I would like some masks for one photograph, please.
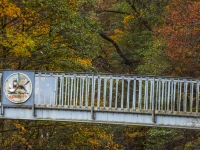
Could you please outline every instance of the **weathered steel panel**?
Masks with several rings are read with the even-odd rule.
[[[42,109],[36,108],[36,116],[35,118],[32,114],[32,109],[20,108],[6,108],[6,109],[3,116],[0,115],[0,118],[4,119],[8,118],[9,119],[17,119],[38,120],[47,120],[62,121],[83,122],[99,123],[114,124],[130,125],[155,126],[163,127],[182,128],[200,129],[200,127],[199,118],[182,116],[169,116],[156,114],[156,123],[152,123],[151,116],[151,114],[144,114],[128,113],[106,112],[96,111],[94,112],[95,116],[95,119],[91,119],[91,115],[90,117],[91,112],[86,110],[82,110],[58,109],[50,109],[44,108]]]
[[[51,105],[55,105],[56,103],[56,94],[57,96],[56,91],[57,91],[56,78],[55,76],[52,76],[52,74],[48,75],[44,74],[46,75],[41,76],[41,74],[39,74],[39,75],[35,77],[35,104]]]

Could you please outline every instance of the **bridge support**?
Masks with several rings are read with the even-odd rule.
[[[94,112],[94,107],[91,107],[91,120],[94,120],[95,119]]]
[[[4,115],[0,115],[0,119],[14,119],[37,120],[46,120],[63,121],[93,123],[115,124],[130,125],[147,126],[162,127],[179,128],[200,129],[200,120],[197,115],[196,117],[192,116],[175,115],[169,114],[170,115],[156,113],[155,111],[155,114],[151,112],[145,113],[131,112],[133,113],[114,112],[109,110],[101,111],[103,110],[98,110],[95,108],[80,109],[68,108],[67,109],[62,107],[62,108],[39,106],[35,106],[35,113],[38,115],[33,115],[33,109],[29,108],[25,108],[9,107],[4,108]],[[155,123],[154,119],[156,114],[156,121]],[[94,116],[94,110],[95,112],[95,119]],[[153,120],[154,122],[152,122],[152,118]]]

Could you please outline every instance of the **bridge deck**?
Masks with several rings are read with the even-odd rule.
[[[108,123],[131,124],[159,126],[165,126],[198,128],[200,126],[198,122],[199,114],[200,87],[199,79],[189,78],[157,77],[147,76],[123,75],[89,74],[79,73],[72,73],[40,72],[35,74],[35,83],[34,102],[35,106],[34,110],[27,108],[12,107],[4,108],[5,113],[0,117],[2,118],[48,120],[48,119],[74,121]],[[36,116],[33,115],[33,111],[35,111]]]

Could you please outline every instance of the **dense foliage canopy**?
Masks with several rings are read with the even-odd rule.
[[[60,0],[0,0],[0,69],[38,70],[61,71],[73,71],[96,72],[112,73],[161,75],[176,76],[200,77],[200,4],[199,0],[70,0],[66,1]],[[99,125],[75,123],[38,121],[6,120],[0,120],[0,149],[111,149],[200,149],[200,132],[193,130],[152,128],[147,127],[108,125]]]

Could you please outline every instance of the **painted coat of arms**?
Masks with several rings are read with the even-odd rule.
[[[9,100],[14,103],[22,103],[28,100],[32,93],[32,84],[30,79],[29,78],[29,77],[22,73],[13,73],[7,78],[4,84],[4,92],[6,96],[8,99]]]

